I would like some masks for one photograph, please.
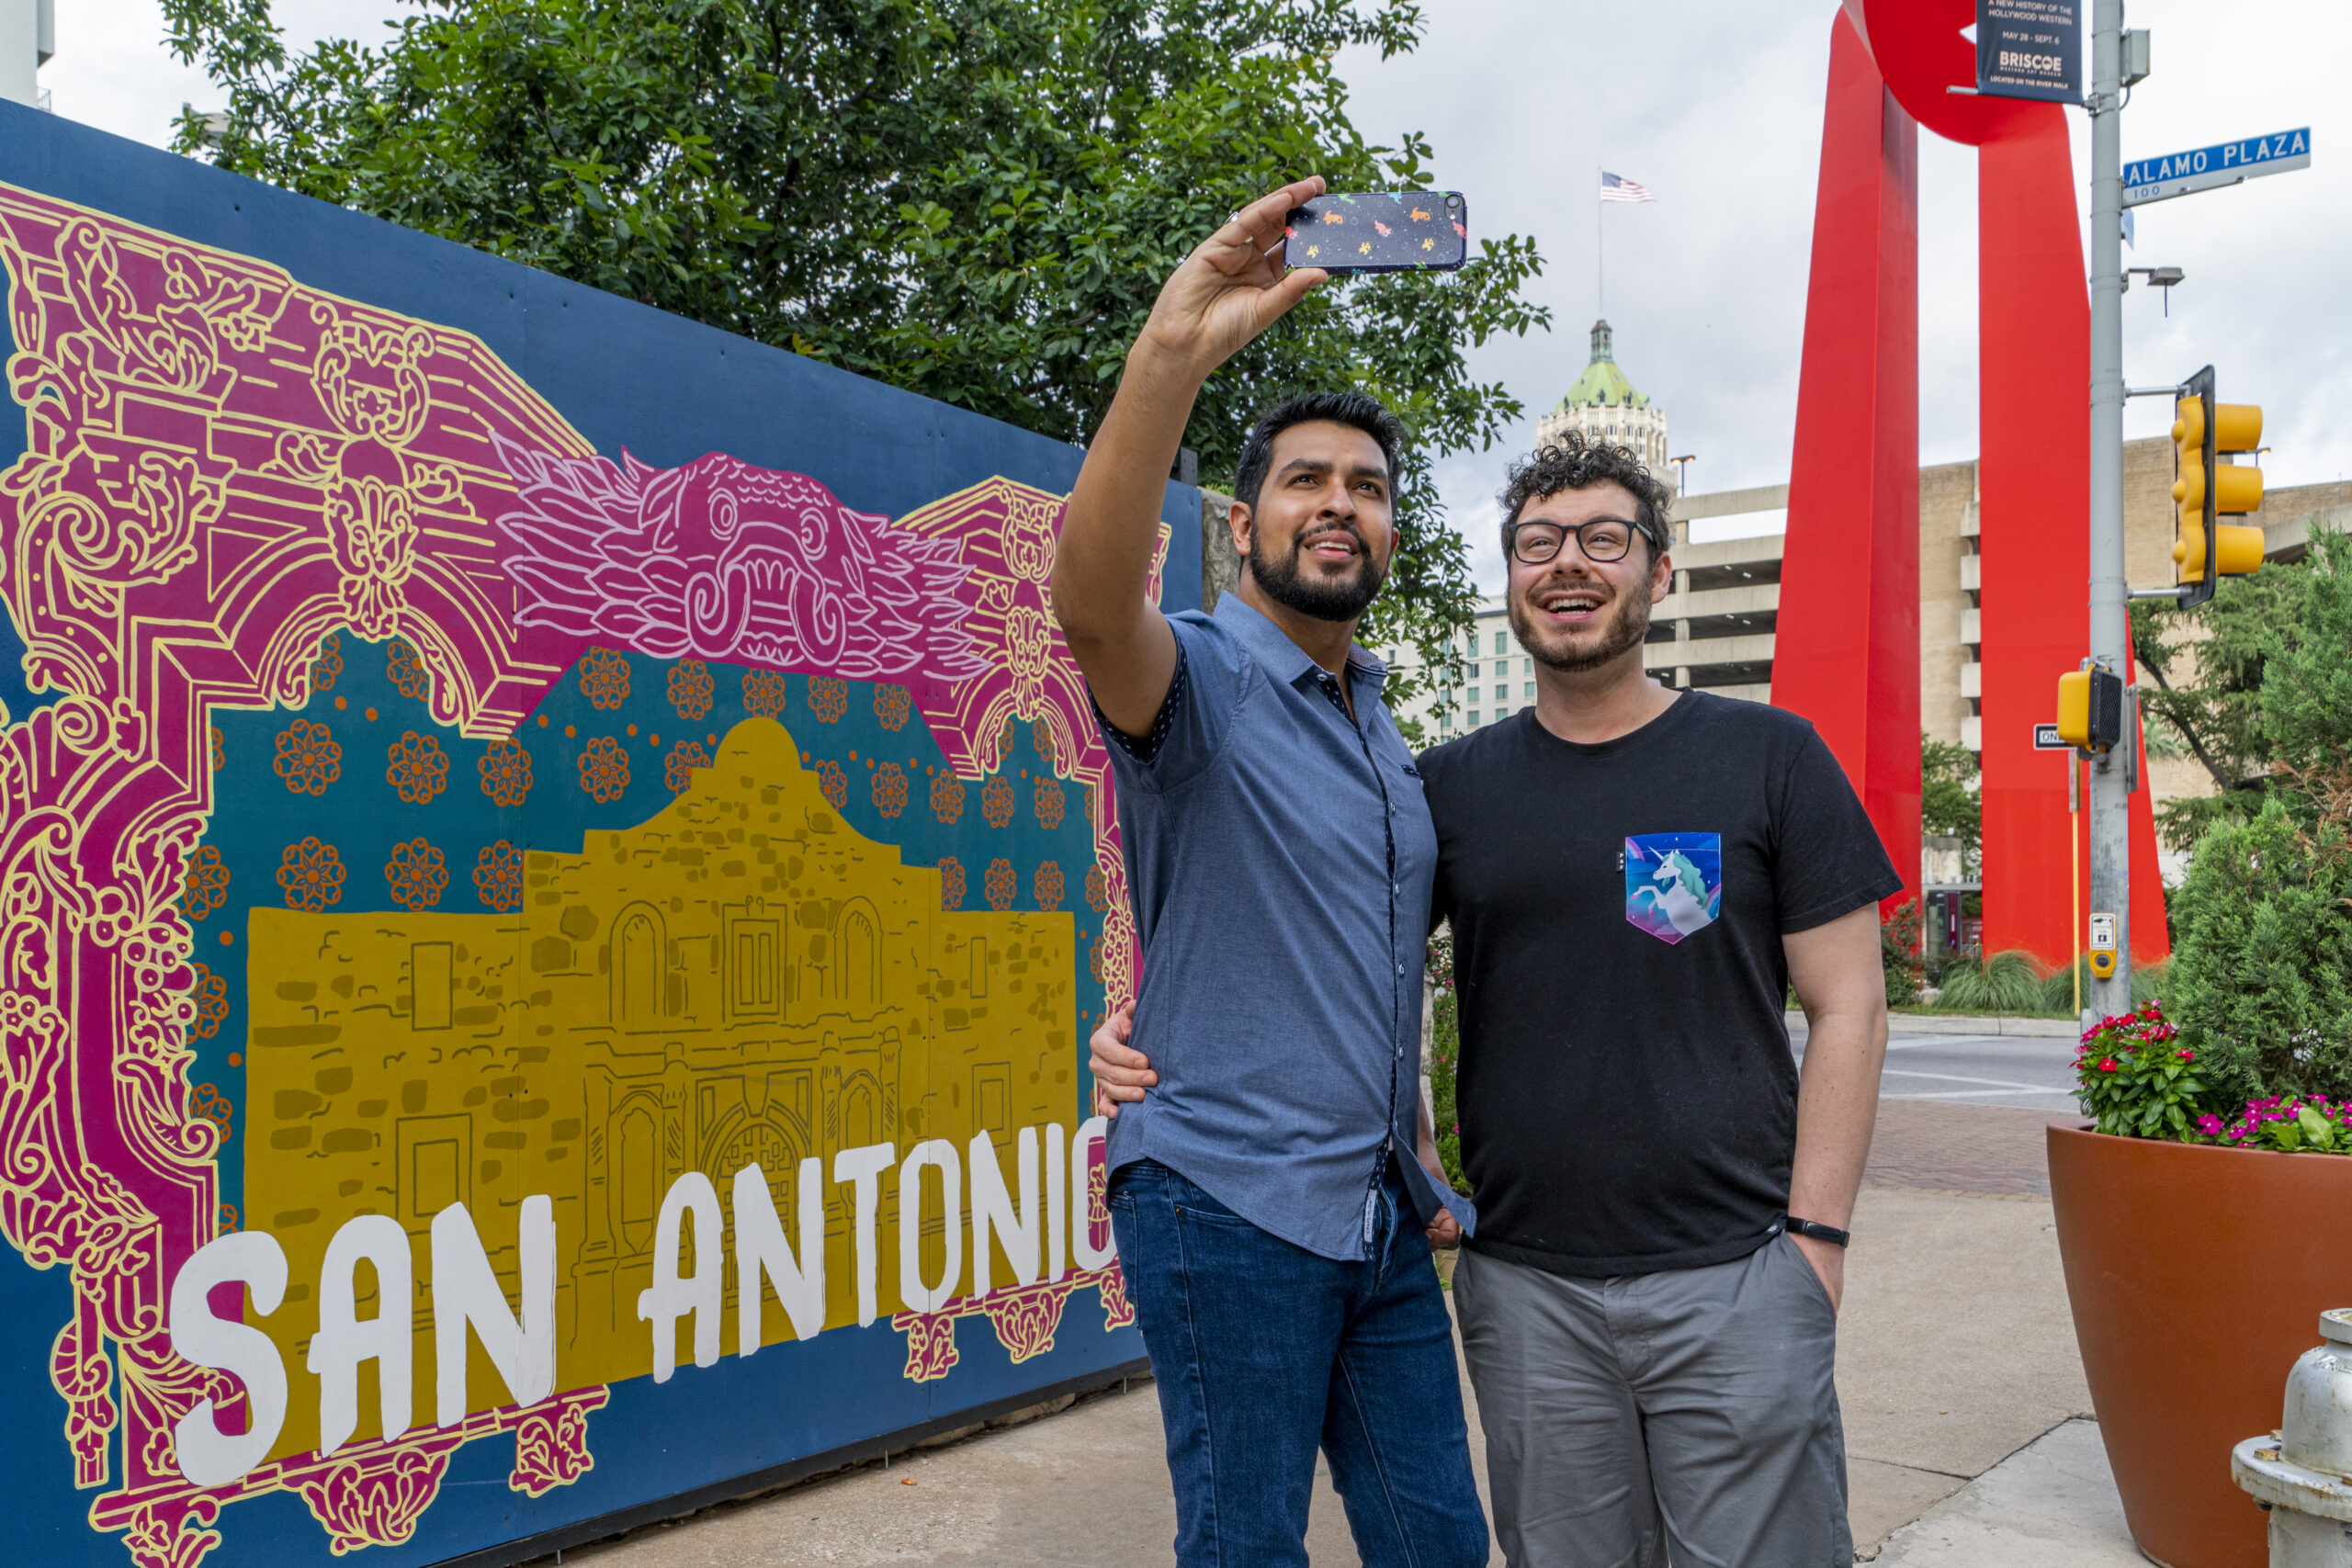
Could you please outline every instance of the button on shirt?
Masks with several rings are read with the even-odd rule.
[[[1351,649],[1346,671],[1356,716],[1349,716],[1339,682],[1260,612],[1228,592],[1211,617],[1192,611],[1170,617],[1179,648],[1178,675],[1150,736],[1139,742],[1102,723],[1117,785],[1118,816],[1145,961],[1132,1044],[1148,1056],[1159,1081],[1111,1124],[1111,1168],[1148,1156],[1177,1170],[1260,1228],[1331,1259],[1364,1258],[1364,1219],[1391,1152],[1425,1224],[1442,1201],[1417,1158],[1422,971],[1437,843],[1413,758],[1379,696],[1386,668],[1365,649]]]

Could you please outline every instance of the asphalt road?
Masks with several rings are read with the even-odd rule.
[[[2068,1038],[1966,1037],[1945,1035],[1904,1035],[1898,1019],[1890,1042],[1882,1084],[1882,1098],[2001,1106],[2064,1113],[2077,1110],[2072,1092],[2075,1042]],[[1801,1061],[1803,1043],[1799,1039],[1796,1048]]]

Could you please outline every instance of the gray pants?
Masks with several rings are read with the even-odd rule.
[[[1464,1249],[1453,1280],[1459,1320],[1487,1445],[1494,1528],[1510,1568],[1662,1568],[1669,1560],[1679,1568],[1848,1568],[1852,1560],[1842,1433],[1834,1383],[1835,1314],[1818,1278],[1796,1244],[1780,1235],[1747,1258],[1707,1268],[1597,1280],[1564,1278]]]

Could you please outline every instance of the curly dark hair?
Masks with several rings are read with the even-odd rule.
[[[1520,515],[1529,502],[1569,490],[1582,490],[1602,483],[1617,483],[1634,496],[1637,507],[1634,522],[1650,544],[1652,559],[1668,549],[1671,538],[1668,516],[1673,496],[1626,446],[1590,441],[1581,431],[1570,430],[1510,465],[1498,502],[1506,514],[1499,536],[1507,562]]]
[[[1382,450],[1393,491],[1406,433],[1401,422],[1370,396],[1353,390],[1331,393],[1315,393],[1292,397],[1263,412],[1253,423],[1238,460],[1234,497],[1255,510],[1270,467],[1274,438],[1290,426],[1311,422],[1327,422],[1351,426],[1371,436]]]

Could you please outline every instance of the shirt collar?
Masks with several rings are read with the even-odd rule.
[[[1271,670],[1286,684],[1294,684],[1300,679],[1322,670],[1280,626],[1246,602],[1238,592],[1228,591],[1220,597],[1211,618],[1225,625],[1260,662]],[[1360,645],[1351,644],[1347,663],[1351,675],[1370,682],[1375,690],[1384,685],[1389,669],[1376,654]]]

